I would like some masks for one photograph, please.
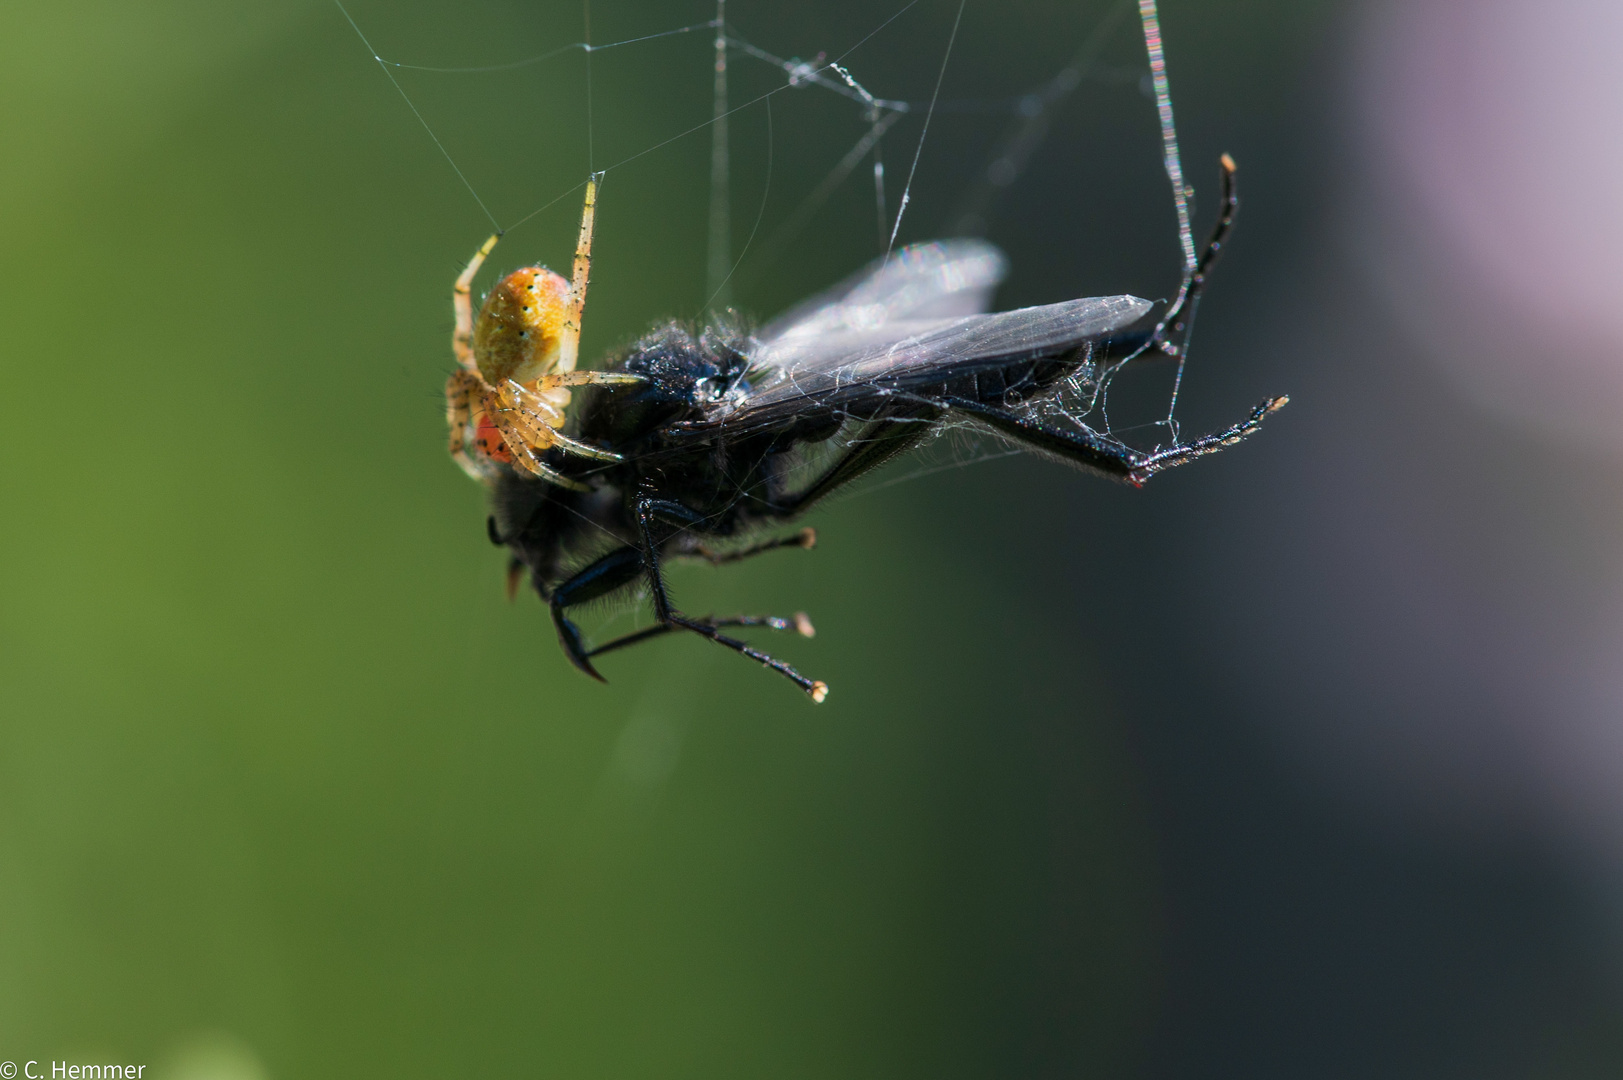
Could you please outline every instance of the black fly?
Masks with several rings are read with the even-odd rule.
[[[1089,298],[994,314],[984,311],[1004,271],[1003,257],[984,241],[953,241],[907,247],[751,334],[715,323],[695,333],[676,323],[657,329],[601,373],[571,371],[585,289],[594,185],[590,189],[573,289],[554,274],[555,308],[533,300],[543,272],[529,267],[503,279],[472,322],[466,289],[479,258],[459,280],[457,354],[468,359],[449,384],[453,455],[494,489],[489,538],[511,551],[511,586],[526,573],[551,612],[563,649],[575,667],[601,681],[594,658],[675,630],[696,633],[780,672],[820,702],[828,687],[728,634],[726,628],[760,626],[811,633],[806,617],[695,618],[678,610],[668,593],[662,567],[670,559],[697,558],[724,564],[780,547],[811,547],[811,529],[739,548],[735,543],[792,520],[843,485],[911,448],[940,424],[953,418],[1088,471],[1132,484],[1242,440],[1287,399],[1268,399],[1230,429],[1147,453],[1085,426],[1052,424],[1032,409],[1068,387],[1096,385],[1123,364],[1152,352],[1181,357],[1207,271],[1229,232],[1237,205],[1233,162],[1223,158],[1221,212],[1213,234],[1164,318],[1152,319],[1152,303],[1130,296]],[[585,640],[569,609],[640,587],[651,595],[655,625],[594,646]],[[570,385],[597,384],[573,411],[567,437],[561,434]]]
[[[1126,295],[1080,299],[1001,313],[986,312],[1006,265],[999,251],[982,241],[960,240],[906,247],[756,331],[716,321],[695,332],[676,322],[657,329],[602,371],[576,371],[599,177],[589,180],[571,280],[536,266],[504,276],[473,316],[470,282],[498,238],[488,240],[455,283],[453,350],[459,366],[446,386],[451,456],[494,492],[489,539],[510,550],[509,594],[526,574],[549,608],[565,654],[578,669],[601,680],[594,658],[675,630],[695,633],[774,669],[822,702],[828,687],[728,634],[736,626],[812,632],[806,616],[691,617],[673,606],[662,571],[666,561],[688,557],[730,563],[776,548],[813,546],[813,530],[761,540],[855,478],[909,450],[947,422],[964,423],[1073,466],[1137,486],[1155,474],[1242,441],[1288,399],[1270,398],[1229,429],[1184,443],[1176,438],[1171,446],[1143,452],[1065,412],[1061,402],[1079,397],[1091,408],[1123,365],[1155,353],[1183,362],[1207,272],[1227,239],[1237,208],[1234,162],[1222,157],[1220,210],[1213,233],[1198,257],[1193,243],[1154,0],[1138,0],[1186,269],[1178,294],[1159,320],[1150,302]],[[570,618],[571,609],[641,587],[651,596],[655,625],[593,646]],[[574,387],[587,387],[585,400],[569,412]]]

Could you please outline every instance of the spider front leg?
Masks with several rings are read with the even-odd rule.
[[[500,238],[498,233],[487,239],[454,282],[453,291],[454,325],[452,347],[459,370],[449,377],[446,386],[447,414],[450,456],[474,479],[485,480],[489,479],[489,469],[469,456],[467,449],[473,427],[474,408],[484,395],[484,382],[478,375],[472,347],[473,321],[471,298],[471,282]]]
[[[573,260],[571,288],[560,335],[559,356],[556,370],[560,373],[574,372],[578,359],[579,343],[591,263],[591,251],[595,220],[595,206],[598,183],[604,173],[594,173],[587,181],[577,245]]]
[[[475,371],[476,367],[472,345],[474,323],[471,300],[471,284],[474,277],[500,238],[500,233],[488,238],[455,281],[453,289],[453,307],[455,319],[453,334],[453,354],[460,368],[466,371]]]

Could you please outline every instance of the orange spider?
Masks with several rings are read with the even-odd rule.
[[[552,447],[593,459],[621,461],[621,455],[570,439],[561,433],[573,386],[635,383],[641,377],[622,373],[575,370],[590,264],[597,177],[588,180],[571,282],[541,266],[523,267],[500,280],[485,298],[476,321],[472,314],[470,282],[501,236],[495,234],[484,243],[455,282],[453,297],[455,320],[452,347],[459,369],[449,377],[445,388],[451,457],[470,475],[488,484],[494,480],[500,465],[516,465],[552,483],[582,491],[586,487],[543,464],[541,454]]]

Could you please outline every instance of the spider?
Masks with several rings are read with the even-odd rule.
[[[620,461],[620,455],[571,439],[561,433],[573,386],[627,384],[643,380],[625,372],[575,371],[590,265],[598,177],[587,181],[583,213],[570,281],[542,266],[523,267],[503,277],[485,298],[476,321],[472,313],[470,283],[499,240],[500,233],[487,239],[454,283],[453,300],[455,319],[452,347],[458,367],[445,385],[451,456],[472,477],[488,483],[494,479],[494,465],[513,465],[560,486],[586,491],[583,485],[542,462],[541,454],[554,447],[589,460]],[[478,454],[469,454],[470,444],[477,445]]]

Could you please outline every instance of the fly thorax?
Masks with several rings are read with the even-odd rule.
[[[559,368],[561,338],[567,311],[570,284],[560,275],[541,267],[526,267],[508,274],[487,294],[474,327],[473,342],[475,361],[482,377],[490,386],[499,386],[509,380],[528,385]]]

